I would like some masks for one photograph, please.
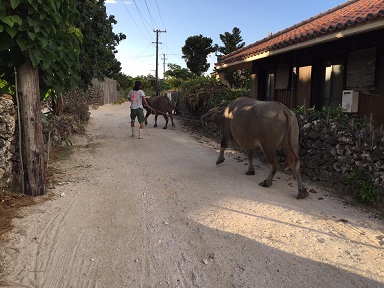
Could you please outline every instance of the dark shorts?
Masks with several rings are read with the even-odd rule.
[[[134,121],[136,117],[138,118],[138,122],[141,123],[145,122],[144,121],[144,116],[143,109],[141,108],[137,108],[139,109],[131,109],[131,120]]]

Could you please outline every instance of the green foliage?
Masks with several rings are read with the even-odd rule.
[[[199,117],[205,113],[211,108],[220,106],[223,103],[227,103],[241,96],[247,96],[250,94],[245,90],[231,90],[219,81],[213,78],[205,77],[197,77],[184,82],[182,86],[181,96],[179,105],[181,110],[186,114],[188,114],[193,117]]]
[[[169,63],[168,66],[168,70],[164,72],[164,76],[169,87],[168,89],[172,88],[172,89],[176,90],[180,89],[184,81],[186,81],[195,77],[195,75],[186,68],[182,68],[182,67],[176,64]]]
[[[112,26],[117,23],[113,15],[107,16],[104,0],[96,1],[59,0],[55,1],[27,0],[0,1],[0,32],[2,37],[0,43],[0,69],[3,73],[1,78],[13,84],[13,68],[23,64],[26,58],[30,59],[34,67],[39,68],[41,99],[45,97],[50,89],[49,94],[58,95],[64,90],[69,90],[77,86],[87,88],[91,83],[92,79],[97,78],[102,81],[105,76],[112,78],[120,72],[121,64],[115,59],[116,47],[127,36],[113,33]]]
[[[374,184],[368,175],[367,175],[360,171],[352,171],[348,173],[345,176],[347,183],[351,184],[353,192],[353,194],[358,200],[359,201],[365,203],[373,203],[377,201],[378,197],[378,191]]]
[[[71,147],[72,145],[72,143],[68,137],[64,136],[63,136],[57,141],[57,145],[61,146],[65,144],[67,147]]]
[[[0,95],[4,94],[8,94],[13,95],[14,93],[14,86],[9,84],[6,80],[2,79],[0,79]]]
[[[118,85],[117,89],[124,92],[124,94],[127,94],[130,88],[134,86],[134,81],[132,77],[130,76],[128,76],[121,72],[120,72],[115,75],[114,75],[113,79],[117,81]]]
[[[168,70],[164,72],[164,76],[167,78],[174,78],[182,80],[187,80],[193,78],[194,76],[188,69],[184,68],[183,68],[179,65],[171,63],[168,63]]]
[[[217,50],[217,51],[225,55],[232,52],[245,46],[245,42],[243,42],[242,36],[239,34],[241,34],[241,30],[239,28],[235,27],[232,29],[232,33],[226,32],[224,34],[220,34],[219,36],[221,41],[223,42],[224,46],[217,46],[216,44]]]
[[[303,105],[294,109],[293,110],[300,122],[306,123],[311,122],[318,120],[325,120],[327,124],[333,123],[337,125],[338,129],[346,129],[359,130],[369,125],[368,122],[363,119],[355,117],[352,115],[342,112],[342,108],[340,106],[336,107],[332,106],[325,106],[319,110],[313,107],[305,110]]]
[[[79,87],[86,88],[91,84],[92,79],[96,78],[102,81],[105,77],[113,78],[118,77],[121,70],[121,63],[116,60],[115,55],[117,53],[116,46],[127,37],[123,34],[117,34],[113,33],[113,25],[118,24],[113,15],[107,16],[104,0],[99,1],[77,1],[77,10],[79,14],[74,23],[80,30],[83,36],[83,40],[80,47],[80,53],[79,57],[80,65],[80,80]]]
[[[0,2],[0,29],[2,37],[0,44],[0,71],[5,71],[4,79],[9,81],[13,71],[10,69],[14,66],[17,67],[24,63],[26,58],[29,58],[33,66],[38,68],[41,82],[40,87],[43,96],[49,88],[53,88],[58,94],[63,88],[75,85],[78,79],[79,65],[78,57],[79,55],[79,44],[82,39],[80,30],[76,28],[73,24],[74,19],[78,16],[76,9],[75,0],[46,1],[36,0],[13,0]]]
[[[228,83],[231,88],[239,89],[240,88],[245,88],[249,89],[250,87],[250,72],[247,70],[243,69],[239,70],[228,69],[224,71],[224,79],[229,82]]]
[[[200,35],[188,37],[185,42],[185,44],[182,48],[183,57],[186,61],[186,64],[192,73],[198,76],[200,76],[209,69],[210,65],[207,61],[208,54],[215,52],[216,48],[212,46],[212,38],[203,37],[200,33]]]
[[[224,55],[228,54],[245,46],[245,43],[242,38],[240,34],[241,32],[239,28],[235,27],[232,29],[232,33],[226,32],[224,34],[220,34],[220,38],[224,46],[219,46],[216,44],[215,46],[218,52],[222,53]],[[226,69],[224,72],[224,78],[229,84],[231,88],[250,88],[250,72],[246,70],[240,70]]]

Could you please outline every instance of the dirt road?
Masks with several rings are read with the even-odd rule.
[[[320,188],[308,185],[317,191],[304,200],[296,200],[296,183],[290,174],[278,173],[272,188],[263,188],[256,185],[268,175],[266,167],[260,164],[255,176],[245,176],[246,167],[243,155],[229,150],[225,162],[219,166],[215,165],[218,144],[184,131],[176,121],[177,128],[161,129],[165,121],[159,117],[159,128],[153,128],[153,115],[144,131],[144,139],[130,139],[128,102],[119,106],[105,105],[92,112],[86,135],[74,137],[74,153],[67,159],[54,164],[63,174],[57,174],[59,183],[51,191],[56,195],[53,200],[24,209],[25,217],[15,220],[15,229],[8,233],[9,242],[0,251],[6,270],[0,277],[1,287],[37,287],[41,288],[72,287],[264,287],[360,287],[384,287],[384,222],[369,213],[348,204]]]

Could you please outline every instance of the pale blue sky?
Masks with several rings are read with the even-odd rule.
[[[122,72],[130,76],[146,75],[150,74],[155,75],[156,63],[156,36],[155,30],[167,31],[159,34],[159,62],[159,77],[162,78],[164,67],[164,53],[165,55],[165,71],[168,63],[178,64],[182,67],[187,67],[181,53],[181,48],[185,45],[185,41],[189,36],[201,35],[211,38],[214,44],[223,45],[218,35],[231,32],[234,27],[238,27],[241,31],[241,35],[246,45],[253,43],[266,37],[269,32],[275,33],[348,1],[344,0],[273,0],[266,1],[256,0],[219,1],[209,0],[106,0],[107,15],[114,15],[118,23],[114,27],[114,33],[123,33],[128,37],[118,47],[117,59],[122,63]],[[216,56],[212,55],[207,58],[211,65],[210,72],[216,60]]]

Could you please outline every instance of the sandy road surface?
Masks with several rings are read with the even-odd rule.
[[[246,176],[243,155],[228,151],[226,162],[216,167],[217,144],[183,131],[178,123],[176,128],[161,129],[164,123],[159,117],[159,128],[153,128],[153,115],[144,131],[145,139],[130,139],[129,108],[127,103],[119,106],[106,105],[92,112],[86,135],[74,138],[74,153],[70,158],[55,164],[64,174],[57,174],[60,182],[53,191],[56,199],[24,209],[25,218],[15,219],[15,229],[7,234],[9,241],[0,251],[6,270],[0,277],[0,287],[42,287],[47,288],[66,287],[219,287],[384,287],[384,223],[370,214],[348,204],[317,187],[313,187],[318,193],[311,193],[308,199],[296,200],[296,183],[289,174],[278,173],[272,188],[262,188],[257,185],[268,173],[262,163],[254,176]]]

